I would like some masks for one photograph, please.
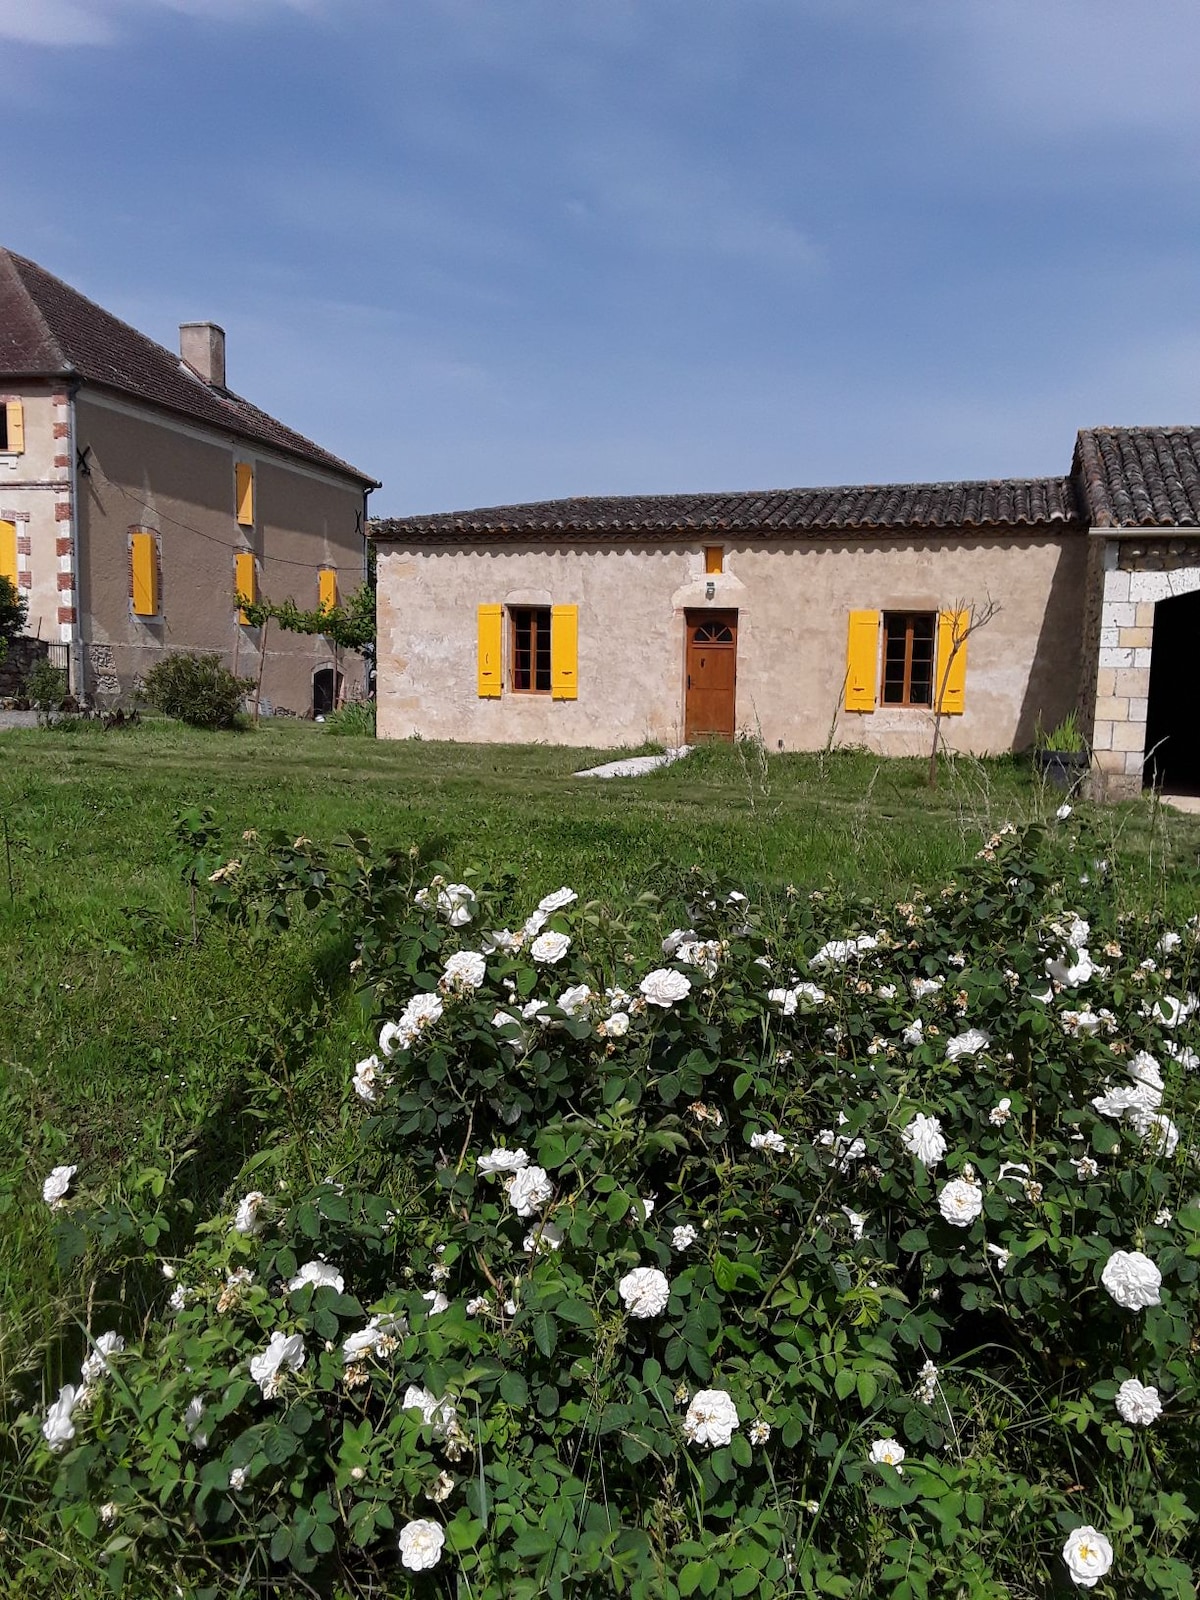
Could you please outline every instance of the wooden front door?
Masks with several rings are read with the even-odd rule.
[[[737,611],[721,612],[687,612],[686,617],[687,643],[686,668],[685,739],[688,743],[707,738],[733,739],[735,729],[735,703]]]

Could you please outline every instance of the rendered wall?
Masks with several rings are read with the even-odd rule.
[[[346,594],[363,580],[363,541],[356,527],[362,510],[362,488],[247,445],[86,389],[76,399],[76,441],[88,454],[90,473],[77,479],[79,613],[88,692],[102,698],[124,693],[167,651],[216,650],[238,675],[256,679],[262,662],[263,631],[239,625],[234,599],[235,551],[252,549],[259,560],[259,596],[279,600],[291,595],[303,609],[316,606],[318,568],[334,564]],[[265,700],[303,715],[311,705],[313,672],[333,663],[332,647],[322,638],[288,634],[269,626],[261,691]],[[153,531],[159,540],[160,609],[156,618],[134,616],[131,604],[129,538],[133,528]],[[251,461],[255,470],[254,526],[238,526],[234,508],[234,466],[238,461]],[[352,693],[364,682],[361,658],[350,654],[341,666]]]
[[[681,742],[683,725],[685,610],[738,609],[737,720],[739,728],[762,736],[770,748],[815,749],[833,739],[890,754],[920,753],[930,746],[931,714],[920,709],[851,714],[841,709],[850,610],[940,610],[993,597],[1003,609],[969,641],[964,715],[944,722],[949,747],[981,753],[1029,745],[1038,717],[1051,726],[1077,703],[1087,540],[1076,533],[1004,534],[917,538],[901,535],[860,540],[725,541],[724,572],[710,578],[704,571],[704,535],[695,545],[633,544],[472,548],[405,548],[380,540],[378,576],[379,655],[378,724],[381,736],[602,746]],[[478,697],[476,672],[476,607],[497,602],[506,605],[576,604],[579,608],[578,700],[566,701],[508,692],[493,700]]]
[[[18,586],[28,605],[27,632],[55,644],[71,637],[74,601],[70,563],[71,474],[68,397],[64,389],[45,384],[3,385],[0,400],[21,400],[24,416],[24,452],[0,454],[0,520],[13,522],[17,529]]]

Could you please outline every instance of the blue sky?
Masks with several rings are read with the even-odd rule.
[[[563,496],[1046,474],[1066,471],[1078,426],[1200,421],[1200,94],[1200,5],[1192,0],[429,0],[0,0],[10,157],[0,169],[0,238],[172,348],[179,321],[211,317],[227,328],[230,386],[381,479],[373,513],[399,514]]]

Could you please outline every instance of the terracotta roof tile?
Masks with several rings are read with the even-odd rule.
[[[315,464],[370,486],[376,481],[228,390],[205,384],[180,358],[99,306],[33,262],[0,247],[0,377],[78,379],[122,393]]]
[[[636,536],[676,536],[691,533],[761,536],[773,533],[845,535],[906,529],[931,530],[1021,529],[1056,525],[1082,529],[1085,525],[1069,478],[1048,478],[978,482],[914,484],[655,496],[586,497],[374,521],[369,528],[373,538],[422,542],[463,542],[477,539]]]
[[[1178,426],[1138,428],[1099,428],[1080,431],[1076,445],[1074,471],[1089,510],[1091,525],[1099,527],[1200,527],[1200,427]]]

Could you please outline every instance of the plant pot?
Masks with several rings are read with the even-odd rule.
[[[1090,753],[1084,749],[1068,751],[1038,749],[1034,751],[1034,768],[1053,786],[1066,792],[1073,792],[1080,785],[1090,766]]]

